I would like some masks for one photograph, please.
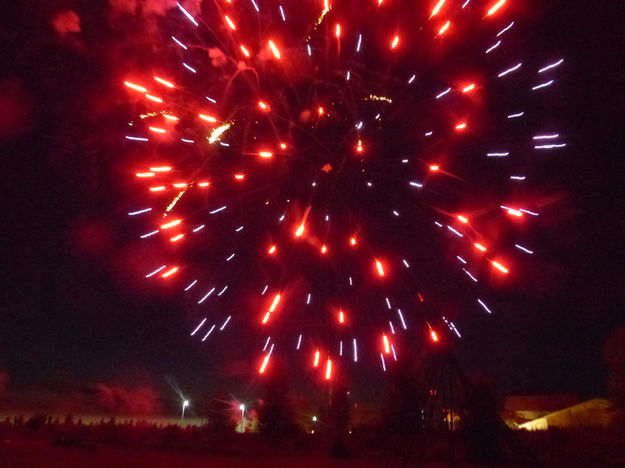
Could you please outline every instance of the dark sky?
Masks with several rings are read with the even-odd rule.
[[[184,314],[175,295],[166,292],[159,296],[138,282],[129,287],[125,283],[128,268],[124,267],[126,231],[114,225],[125,222],[110,166],[115,164],[114,148],[98,149],[117,129],[96,126],[103,121],[112,126],[122,104],[102,101],[118,80],[107,61],[100,59],[98,48],[84,50],[85,44],[110,41],[111,31],[97,23],[106,10],[100,2],[50,2],[44,7],[33,1],[10,6],[11,11],[2,12],[0,84],[2,183],[2,274],[0,324],[0,368],[10,375],[12,388],[34,387],[61,377],[77,383],[145,377],[162,381],[170,375],[184,388],[227,386],[232,382],[219,363],[224,351],[212,353],[188,339]],[[466,323],[458,353],[469,372],[481,369],[493,376],[503,393],[572,392],[587,396],[603,393],[604,375],[601,350],[607,332],[624,322],[622,292],[625,287],[622,248],[625,208],[622,155],[623,104],[622,41],[617,39],[619,15],[614,12],[616,2],[551,2],[537,21],[535,44],[548,43],[567,60],[563,119],[569,144],[558,182],[566,195],[565,212],[554,221],[553,234],[544,243],[550,246],[549,260],[562,272],[557,281],[536,292],[516,291],[495,298],[496,315]],[[84,41],[58,40],[48,22],[52,14],[71,7],[80,15]],[[243,378],[237,378],[236,390],[255,387]]]

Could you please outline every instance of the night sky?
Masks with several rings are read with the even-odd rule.
[[[127,262],[131,255],[125,205],[117,178],[121,151],[118,134],[125,121],[122,98],[110,99],[121,78],[113,66],[127,50],[116,49],[117,56],[106,55],[108,44],[123,38],[107,24],[107,2],[69,1],[25,1],[2,7],[0,34],[0,153],[3,165],[2,281],[0,319],[0,369],[9,375],[9,390],[44,388],[62,383],[78,386],[92,382],[161,383],[172,380],[191,393],[225,387],[234,392],[253,394],[257,388],[256,376],[248,376],[244,357],[223,346],[211,347],[189,339],[184,305],[175,291],[158,291],[132,277],[136,272]],[[545,253],[527,287],[501,292],[491,301],[496,315],[465,318],[457,352],[468,372],[482,370],[493,377],[501,393],[575,393],[585,397],[604,394],[603,340],[612,328],[625,322],[622,242],[625,224],[622,151],[623,143],[622,41],[617,40],[619,15],[615,11],[616,2],[555,1],[535,14],[535,32],[528,40],[530,47],[548,43],[554,54],[566,57],[566,72],[559,87],[561,120],[568,146],[552,188],[558,198],[544,227],[548,234],[538,241]],[[80,16],[81,33],[59,37],[50,24],[52,16],[69,8]],[[365,395],[380,395],[382,385],[377,390],[359,389]],[[369,369],[355,379],[361,387]]]

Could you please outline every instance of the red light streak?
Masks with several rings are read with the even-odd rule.
[[[273,255],[277,250],[277,249],[276,245],[272,245],[268,250],[268,254]]]
[[[125,86],[126,86],[134,90],[138,91],[142,93],[146,93],[147,91],[147,89],[139,85],[126,81],[124,81]]]
[[[378,260],[376,258],[375,262],[377,270],[379,276],[382,277],[386,274],[385,273],[382,263]]]
[[[462,215],[458,215],[457,217],[459,221],[465,224],[467,224],[469,219]]]
[[[271,158],[273,155],[273,153],[268,151],[262,151],[258,153],[259,156],[263,158]]]
[[[259,373],[262,374],[263,374],[268,364],[270,356],[269,354],[266,354],[259,369]]]
[[[175,85],[172,83],[159,77],[155,76],[154,75],[154,79],[158,82],[162,84],[167,87],[171,88],[175,88]]]
[[[326,380],[330,380],[331,379],[332,371],[332,363],[331,359],[328,358],[326,366],[326,370],[325,377]]]
[[[448,20],[440,29],[438,33],[439,36],[442,35],[449,29],[450,25],[450,21]]]
[[[276,59],[280,60],[281,57],[280,52],[276,45],[275,44],[271,39],[270,41],[269,39],[268,44],[272,52]]]
[[[250,54],[248,50],[244,45],[240,45],[240,49],[243,54],[247,57],[249,58],[250,56]]]
[[[167,278],[172,275],[176,273],[179,269],[180,268],[176,266],[168,270],[160,276],[163,278]]]
[[[456,125],[455,128],[458,131],[462,131],[466,129],[467,125],[467,123],[465,122],[463,122]]]
[[[152,172],[146,172],[142,173],[136,173],[136,177],[143,178],[150,177],[154,177],[155,174]]]
[[[431,13],[430,18],[431,18],[438,14],[438,13],[444,4],[446,0],[439,0],[437,4],[434,7]]]
[[[492,260],[491,262],[494,267],[500,271],[505,274],[507,274],[509,271],[505,266],[500,263],[496,261]]]
[[[149,126],[149,130],[153,132],[162,134],[166,133],[166,130],[158,127]]]
[[[386,354],[390,354],[391,351],[390,346],[389,340],[387,336],[385,335],[383,335],[383,341],[384,351]]]
[[[486,16],[490,16],[492,15],[500,9],[506,2],[506,0],[500,0],[492,6],[488,11],[486,14]]]
[[[184,237],[184,234],[180,234],[176,236],[175,236],[170,239],[171,242],[176,242],[180,240]]]
[[[475,83],[472,83],[472,84],[465,86],[462,90],[463,93],[467,93],[474,90],[476,86]]]
[[[277,293],[269,309],[269,312],[272,313],[274,312],[281,299],[281,295]]]
[[[320,357],[320,353],[318,349],[317,349],[314,355],[313,367],[318,367]]]
[[[486,247],[479,243],[474,243],[474,246],[479,250],[483,252],[484,252],[488,249]]]
[[[432,341],[434,342],[438,342],[439,340],[439,338],[435,330],[430,330],[430,336]]]
[[[163,224],[160,225],[161,229],[168,229],[170,228],[178,225],[181,224],[182,220],[181,219],[177,219],[170,222]]]
[[[224,18],[228,25],[233,31],[236,30],[236,27],[232,20],[226,15],[225,14]]]
[[[146,93],[145,96],[148,99],[158,103],[162,103],[164,101],[160,98]]]
[[[199,114],[200,119],[213,123],[217,122],[217,120],[215,117],[203,114]]]
[[[172,168],[169,166],[159,166],[155,167],[150,167],[149,170],[153,172],[167,172],[171,171]]]
[[[391,44],[391,49],[395,49],[397,46],[399,42],[399,37],[400,36],[396,35],[393,40]]]

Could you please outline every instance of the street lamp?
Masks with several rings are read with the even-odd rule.
[[[184,416],[186,407],[189,406],[189,402],[188,400],[184,400],[182,405],[182,409],[181,420],[184,421]]]
[[[245,432],[245,405],[243,404],[242,403],[239,407],[242,413],[241,429],[241,433]]]

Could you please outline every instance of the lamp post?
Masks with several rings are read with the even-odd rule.
[[[184,421],[184,416],[186,407],[189,406],[189,402],[188,400],[184,400],[182,406],[181,422],[182,421]]]
[[[242,403],[239,407],[242,413],[241,429],[241,433],[245,432],[245,405],[243,404]]]

